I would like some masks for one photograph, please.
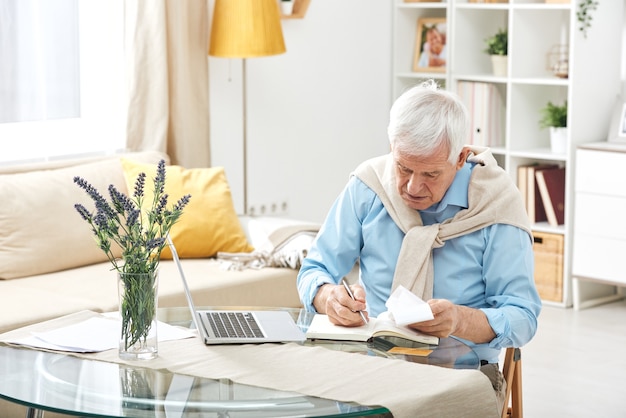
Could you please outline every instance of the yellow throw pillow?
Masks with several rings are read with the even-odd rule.
[[[165,191],[168,195],[168,208],[185,195],[190,194],[191,198],[178,222],[171,228],[170,235],[181,258],[200,258],[213,256],[218,252],[250,252],[254,249],[248,242],[234,207],[230,190],[223,167],[187,169],[172,165],[166,167],[166,178]],[[121,159],[128,189],[132,194],[137,176],[142,172],[146,174],[145,190],[146,202],[151,202],[153,193],[153,180],[156,174],[156,165],[140,163],[129,159]],[[167,246],[160,257],[167,260],[173,258]]]

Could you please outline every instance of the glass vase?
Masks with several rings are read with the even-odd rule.
[[[118,272],[119,310],[121,319],[121,328],[119,344],[119,357],[124,360],[148,360],[158,357],[156,314],[158,298],[158,271],[147,273],[126,273]]]

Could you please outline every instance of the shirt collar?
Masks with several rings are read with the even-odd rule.
[[[462,168],[457,171],[453,181],[441,201],[422,211],[426,213],[438,213],[444,211],[449,206],[456,206],[462,209],[468,208],[468,191],[471,172],[474,165],[473,163],[466,162]]]

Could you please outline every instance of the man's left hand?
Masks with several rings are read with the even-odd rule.
[[[408,325],[413,328],[421,332],[441,338],[445,338],[451,335],[478,343],[488,343],[496,336],[488,321],[486,316],[481,310],[454,304],[446,299],[430,299],[428,303],[434,315],[434,319]]]
[[[430,299],[428,303],[433,313],[435,319],[416,323],[410,325],[408,326],[421,332],[443,338],[453,335],[456,328],[457,318],[456,305],[445,299]]]

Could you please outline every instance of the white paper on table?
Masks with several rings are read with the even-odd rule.
[[[33,332],[31,336],[10,342],[17,344],[46,349],[71,352],[97,352],[117,348],[120,335],[121,325],[121,319],[102,316],[96,316],[72,325],[45,332]],[[157,326],[158,341],[164,341],[188,338],[196,335],[194,331],[180,328],[158,321]]]
[[[405,325],[434,319],[432,311],[430,307],[426,302],[404,287],[400,285],[390,296],[385,305],[392,314],[397,325]]]

